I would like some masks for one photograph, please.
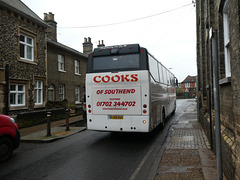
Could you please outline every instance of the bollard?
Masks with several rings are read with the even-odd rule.
[[[66,115],[66,130],[64,131],[70,131],[69,124],[69,117],[70,109],[66,109],[65,111]]]
[[[51,136],[51,112],[47,112],[47,135],[45,136]]]

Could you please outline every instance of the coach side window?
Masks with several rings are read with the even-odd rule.
[[[162,70],[163,68],[161,64],[159,62],[158,66],[159,70],[159,78],[161,83],[164,83],[164,80]]]
[[[166,83],[169,85],[170,84],[169,79],[170,79],[169,76],[169,72],[170,71],[166,70],[166,75],[167,79]]]
[[[156,82],[159,82],[159,78],[158,67],[158,63],[154,58],[149,55],[148,59],[149,57],[149,70],[151,74]]]
[[[164,83],[167,84],[167,71],[165,67],[162,68],[163,70]]]
[[[171,86],[175,86],[175,82],[174,79],[175,81],[173,74],[170,74],[170,82],[171,82],[170,84]]]

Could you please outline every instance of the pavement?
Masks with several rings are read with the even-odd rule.
[[[196,102],[192,100],[192,104],[182,114],[171,126],[169,130],[167,139],[164,145],[164,149],[160,159],[154,180],[197,180],[213,180],[218,179],[217,172],[217,165],[216,158],[215,154],[211,151],[209,142],[203,130],[201,125],[197,119],[197,115]]]
[[[64,119],[57,121],[51,122],[51,129],[50,136],[47,136],[47,123],[42,124],[25,128],[19,129],[21,136],[21,142],[50,142],[67,137],[80,132],[86,129],[86,127],[77,127],[71,126],[71,123],[72,124],[83,121],[82,116],[74,116],[69,118],[69,124],[70,124],[69,130],[66,130],[66,120]]]

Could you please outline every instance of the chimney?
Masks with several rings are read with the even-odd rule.
[[[50,11],[49,13],[44,13],[44,21],[50,26],[47,30],[47,37],[54,41],[57,41],[57,24],[54,19],[54,13],[53,15]]]
[[[99,45],[98,43],[97,47],[105,47],[104,41],[102,39],[100,44],[100,39],[99,41]]]
[[[89,36],[88,38],[84,38],[83,49],[83,53],[88,54],[90,54],[93,50],[93,44],[91,43],[91,39]]]

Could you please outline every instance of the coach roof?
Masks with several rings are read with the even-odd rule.
[[[95,48],[92,54],[94,56],[104,56],[109,55],[126,54],[138,53],[140,52],[140,48],[139,44],[129,44],[125,45],[121,45],[109,46],[97,48]]]

